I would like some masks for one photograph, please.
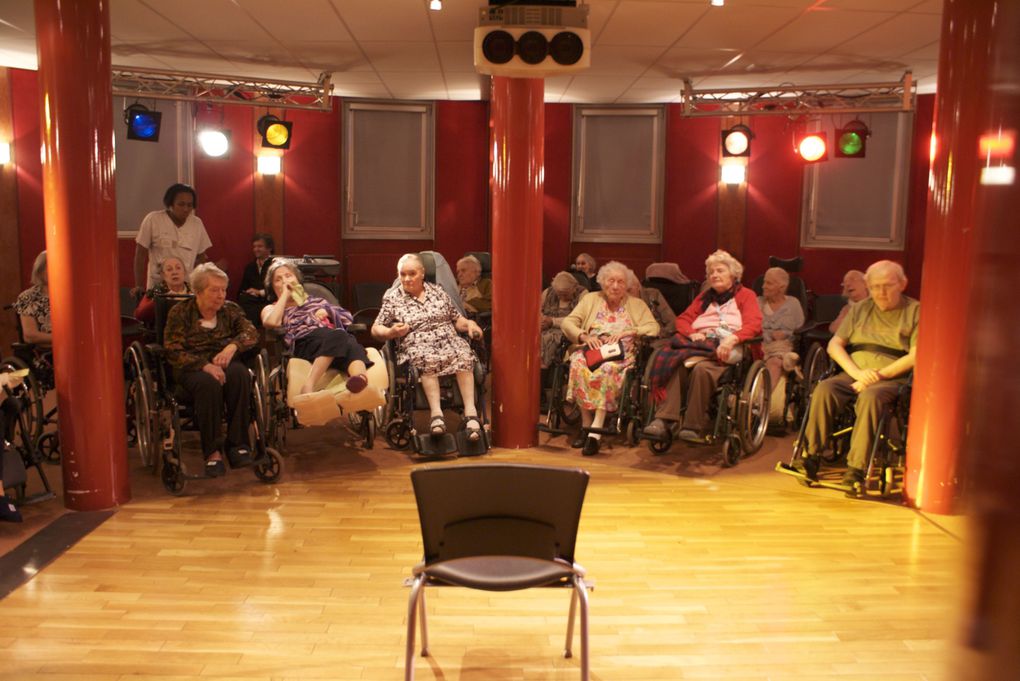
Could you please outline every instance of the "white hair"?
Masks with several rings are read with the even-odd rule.
[[[772,267],[772,268],[767,269],[762,279],[767,278],[771,275],[779,281],[783,287],[784,291],[789,287],[790,277],[788,272],[782,268],[778,267]]]
[[[480,260],[476,257],[472,255],[467,255],[459,259],[456,263],[456,267],[459,268],[463,264],[469,264],[473,266],[478,273],[482,272],[482,266]]]
[[[37,255],[32,267],[30,279],[32,284],[36,286],[42,286],[47,285],[48,281],[47,270],[47,252],[44,250]]]
[[[737,282],[741,279],[743,272],[743,265],[735,258],[725,250],[719,249],[712,253],[705,261],[706,271],[706,275],[708,275],[712,267],[717,264],[725,264]]]
[[[630,268],[618,261],[610,261],[600,268],[596,276],[596,280],[600,287],[604,287],[610,271],[616,271],[621,273],[628,287],[632,278],[636,279],[636,276]]]
[[[405,264],[412,262],[416,263],[418,268],[424,270],[425,266],[423,261],[417,253],[406,253],[399,258],[397,264],[397,270],[398,274]]]
[[[207,262],[196,266],[190,275],[189,282],[192,289],[196,294],[203,292],[208,285],[209,278],[220,278],[229,284],[229,277],[225,272],[213,263]]]
[[[902,282],[906,281],[906,276],[904,270],[900,264],[890,260],[880,260],[870,265],[865,272],[865,281],[870,284],[872,277],[884,272],[892,274],[897,277],[898,281]]]

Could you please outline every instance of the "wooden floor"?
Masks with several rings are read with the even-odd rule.
[[[497,451],[483,460],[584,466],[592,475],[578,543],[578,559],[598,581],[592,597],[592,678],[605,680],[678,679],[933,681],[947,679],[963,563],[959,518],[930,518],[899,505],[845,500],[836,492],[801,488],[793,479],[770,471],[773,464],[788,453],[789,441],[769,438],[763,450],[733,470],[719,470],[713,450],[676,447],[664,457],[616,445],[596,458],[583,459],[560,438],[531,451]],[[292,433],[285,479],[277,485],[260,485],[248,471],[231,472],[225,479],[192,484],[184,498],[169,497],[132,462],[134,500],[0,604],[0,679],[15,680],[328,679],[401,679],[406,601],[402,580],[420,557],[420,536],[408,475],[413,462],[380,444],[371,452],[352,452],[339,428],[317,428]],[[578,663],[561,658],[568,594],[540,590],[498,595],[449,589],[428,592],[432,658],[417,658],[417,678],[430,680],[577,679]]]

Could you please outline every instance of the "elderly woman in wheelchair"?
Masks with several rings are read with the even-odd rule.
[[[799,354],[794,350],[797,336],[805,322],[805,315],[800,302],[796,297],[787,295],[790,279],[789,273],[782,268],[772,267],[766,271],[762,279],[762,294],[757,299],[762,315],[762,349],[772,388],[770,420],[781,429],[786,428],[788,412],[792,410],[795,414],[802,400],[798,400],[798,390],[802,387],[798,380],[800,360]]]
[[[469,442],[480,442],[483,425],[479,417],[475,396],[475,356],[468,341],[458,333],[466,333],[471,339],[482,339],[483,333],[478,324],[461,314],[454,302],[441,286],[425,281],[425,265],[419,254],[410,253],[402,256],[397,265],[400,286],[387,292],[372,328],[372,335],[379,340],[392,341],[397,366],[410,365],[418,376],[430,411],[429,431],[433,438],[444,438],[447,430],[441,403],[440,377],[453,374],[463,402],[464,416],[463,428]]]
[[[755,294],[740,283],[744,267],[726,251],[718,250],[706,258],[706,278],[708,286],[676,320],[677,333],[670,342],[656,353],[649,368],[649,381],[652,400],[656,405],[654,417],[642,434],[653,442],[653,449],[664,452],[671,442],[673,423],[680,421],[679,437],[687,442],[704,444],[723,439],[725,460],[730,465],[736,462],[741,449],[749,453],[759,448],[767,420],[769,389],[768,376],[761,362],[751,363],[745,344],[762,333],[762,318]],[[743,394],[736,399],[738,416],[734,418],[727,417],[730,404],[719,405],[713,427],[712,408],[718,385],[725,385],[739,393],[743,381]],[[734,441],[729,427],[731,419],[739,425],[739,447]],[[682,403],[681,393],[686,393],[686,400]]]
[[[794,468],[809,482],[817,482],[823,452],[833,439],[840,414],[853,404],[854,418],[847,458],[848,467],[842,481],[842,487],[861,494],[866,483],[866,468],[873,468],[869,458],[876,450],[876,441],[883,437],[880,426],[884,425],[891,407],[903,393],[914,365],[920,306],[918,302],[903,295],[907,280],[900,264],[884,260],[872,264],[865,274],[870,297],[852,305],[828,346],[828,353],[841,370],[833,377],[820,381],[814,389],[795,450]]]
[[[237,304],[226,300],[228,276],[212,263],[206,263],[195,268],[191,275],[191,285],[195,293],[194,298],[178,304],[169,312],[164,333],[164,347],[177,384],[186,392],[193,402],[195,422],[199,428],[207,478],[225,474],[224,453],[229,458],[232,468],[252,463],[248,433],[252,376],[238,354],[254,348],[258,343],[258,333]],[[222,433],[222,414],[225,405],[227,418],[227,431],[225,440]]]
[[[597,281],[602,290],[586,294],[571,313],[562,320],[561,330],[570,342],[582,346],[570,356],[567,398],[581,408],[582,432],[571,446],[581,447],[583,455],[590,456],[598,453],[607,413],[618,412],[627,374],[634,364],[636,355],[635,337],[655,337],[660,329],[647,305],[641,298],[628,294],[628,282],[633,273],[622,263],[611,261],[598,270]]]
[[[300,421],[308,425],[320,425],[348,413],[366,436],[366,446],[371,447],[376,426],[369,411],[385,403],[383,389],[387,383],[385,366],[377,351],[362,347],[351,332],[353,318],[350,312],[338,305],[328,289],[311,285],[312,293],[305,291],[302,274],[294,261],[277,257],[266,271],[266,288],[269,304],[262,309],[261,318],[263,326],[283,333],[286,347],[283,364],[277,374],[283,381],[271,380],[275,387],[286,393],[288,405],[294,408]],[[269,389],[270,394],[275,395],[274,387]]]

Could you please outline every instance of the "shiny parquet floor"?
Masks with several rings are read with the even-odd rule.
[[[352,450],[342,429],[326,427],[291,433],[285,478],[276,485],[260,485],[248,471],[234,471],[223,479],[191,484],[183,498],[170,497],[132,460],[133,501],[0,603],[0,677],[6,681],[166,681],[182,679],[401,679],[407,592],[401,582],[420,555],[420,537],[408,473],[415,463],[379,442],[371,452]],[[789,440],[767,439],[763,450],[732,470],[719,469],[715,450],[677,447],[663,457],[617,444],[590,460],[543,434],[538,449],[495,452],[483,460],[584,466],[592,476],[578,543],[578,559],[598,581],[592,597],[592,679],[625,681],[686,679],[931,681],[948,679],[964,563],[959,518],[930,518],[899,505],[846,500],[833,491],[809,490],[770,470],[788,452]],[[577,679],[578,661],[561,658],[568,594],[541,590],[501,595],[445,588],[428,592],[432,657],[417,659],[417,679],[450,681]],[[28,509],[29,520],[45,510]]]

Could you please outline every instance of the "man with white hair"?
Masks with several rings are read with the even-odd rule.
[[[856,394],[856,418],[851,438],[847,470],[842,483],[848,486],[864,483],[864,469],[875,438],[878,422],[883,409],[894,401],[901,385],[914,367],[920,305],[917,301],[902,295],[907,283],[902,267],[893,261],[882,260],[871,265],[865,274],[869,297],[851,306],[827,347],[828,355],[843,369],[839,374],[819,383],[812,394],[809,417],[805,432],[805,448],[800,467],[808,479],[817,480],[819,456],[831,437],[836,417]]]
[[[841,309],[836,319],[831,322],[829,329],[830,333],[835,333],[853,304],[865,299],[868,297],[868,288],[864,273],[858,270],[853,269],[846,272],[842,281],[842,295],[847,301],[846,305]]]

